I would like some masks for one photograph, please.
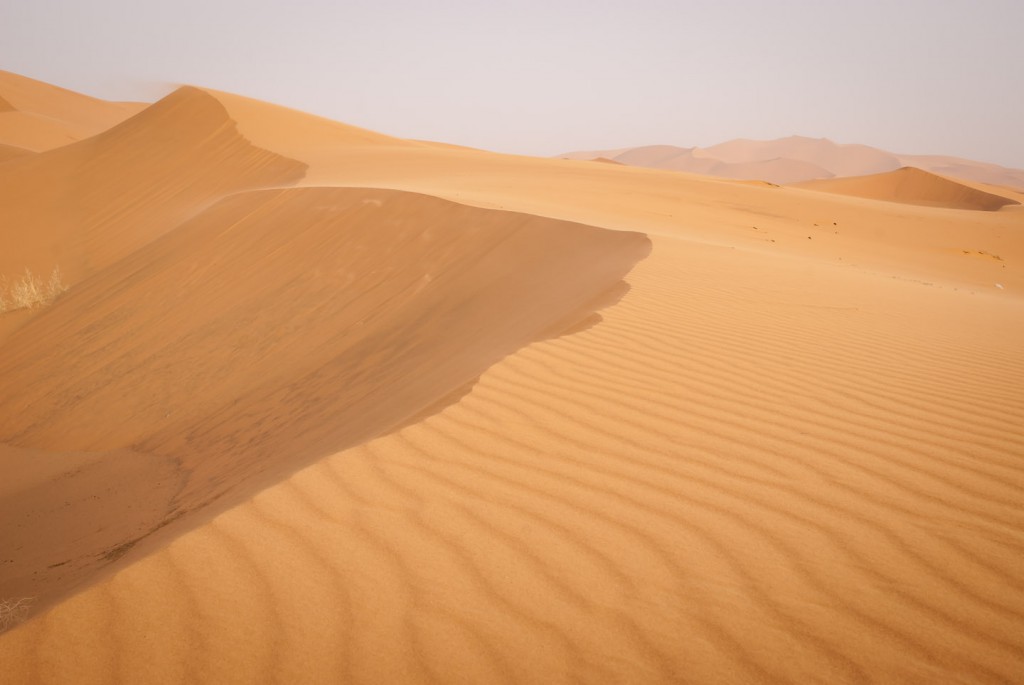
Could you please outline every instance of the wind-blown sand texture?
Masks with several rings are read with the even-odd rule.
[[[0,599],[35,597],[21,624],[0,636],[4,683],[134,683],[1015,682],[1024,670],[1024,217],[1017,207],[963,207],[961,185],[928,182],[953,208],[842,194],[607,164],[509,156],[385,136],[215,91],[185,88],[91,139],[0,163],[4,274],[61,261],[71,288],[48,307],[0,314]]]

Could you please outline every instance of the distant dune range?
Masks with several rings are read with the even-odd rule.
[[[749,144],[725,144],[717,162],[759,171],[747,182],[648,168],[602,152],[608,163],[508,156],[431,142],[402,140],[234,95],[189,86],[121,119],[93,99],[0,73],[0,98],[24,111],[59,112],[63,130],[79,130],[107,111],[106,127],[46,149],[27,144],[36,131],[1,118],[0,207],[0,272],[9,286],[26,267],[40,275],[59,265],[69,288],[49,306],[0,312],[0,619],[21,623],[0,635],[3,683],[351,683],[1012,682],[1024,671],[1024,218],[1017,190],[894,165],[863,178],[833,178],[777,188],[760,172],[781,166],[746,157]],[[787,172],[860,168],[879,152],[857,147],[858,162],[819,157],[787,165]]]
[[[814,180],[885,173],[905,167],[912,167],[940,175],[1024,191],[1024,170],[1007,168],[992,164],[951,157],[895,154],[862,145],[834,143],[830,140],[793,136],[788,138],[765,141],[739,139],[706,148],[684,148],[667,145],[655,145],[613,150],[571,152],[560,156],[567,159],[592,160],[600,158],[640,167],[680,171],[744,180],[761,180],[779,184],[788,184]]]

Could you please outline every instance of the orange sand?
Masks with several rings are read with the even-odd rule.
[[[915,174],[908,195],[904,171],[806,190],[610,164],[518,157],[392,138],[216,91],[185,88],[100,134],[66,146],[0,161],[1,275],[61,266],[70,289],[48,306],[0,313],[0,599],[34,597],[25,621],[0,636],[4,683],[625,682],[1013,682],[1024,668],[1024,217],[1014,192]],[[0,120],[4,144],[30,150]],[[56,92],[39,83],[33,92],[43,103]]]

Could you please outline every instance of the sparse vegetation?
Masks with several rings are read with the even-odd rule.
[[[35,598],[29,597],[23,597],[21,598],[0,600],[0,632],[10,629],[23,621],[27,616],[32,603]]]
[[[67,290],[59,266],[55,266],[47,282],[37,278],[27,267],[22,277],[10,285],[6,277],[0,279],[0,313],[13,310],[43,306],[53,302],[59,295]]]

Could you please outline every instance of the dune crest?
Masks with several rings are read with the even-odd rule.
[[[64,490],[17,492],[0,537],[15,541],[25,563],[0,567],[0,583],[11,592],[52,599],[170,522],[187,519],[215,501],[226,507],[316,458],[382,434],[476,377],[490,365],[529,342],[588,315],[593,302],[618,283],[649,247],[644,236],[461,206],[442,200],[392,191],[301,189],[236,194],[83,283],[11,336],[0,349],[0,443],[49,460],[67,454],[67,467],[58,479],[93,483],[128,459],[137,471],[114,478],[122,489],[129,478],[140,498],[127,536],[124,526],[107,527],[54,550],[38,531],[65,528],[68,521],[92,521],[110,498],[86,499],[54,509],[50,497],[65,498]],[[73,453],[92,455],[85,463]]]
[[[0,239],[17,248],[0,252],[0,274],[13,277],[26,269],[45,274],[58,265],[70,285],[142,247],[225,195],[247,189],[293,184],[303,177],[306,167],[302,163],[254,146],[238,133],[237,127],[217,100],[198,89],[182,88],[104,133],[59,149],[13,159],[0,168]]]
[[[143,103],[114,103],[94,98],[9,72],[0,70],[0,143],[35,151],[47,150],[74,142],[102,132],[133,115],[145,107]]]
[[[225,92],[203,89],[222,105],[239,128],[240,133],[255,145],[276,151],[287,156],[304,159],[307,154],[322,154],[326,151],[365,146],[375,147],[381,146],[416,147],[424,144],[382,134],[284,107]]]

